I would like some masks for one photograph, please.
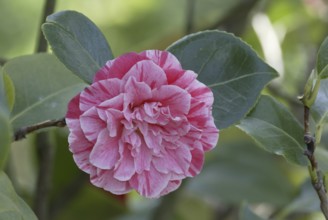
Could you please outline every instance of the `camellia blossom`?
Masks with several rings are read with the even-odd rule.
[[[219,132],[214,123],[212,114],[213,94],[209,88],[196,79],[197,75],[192,71],[182,69],[181,65],[175,56],[166,51],[148,50],[140,53],[129,53],[107,62],[105,66],[96,73],[93,83],[72,99],[69,103],[66,118],[67,125],[70,131],[69,138],[69,146],[78,167],[85,172],[89,174],[91,183],[115,194],[124,194],[134,189],[143,196],[150,198],[156,198],[166,194],[178,188],[184,178],[196,176],[201,171],[204,160],[204,152],[212,149],[217,144]]]

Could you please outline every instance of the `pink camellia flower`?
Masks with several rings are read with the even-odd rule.
[[[69,102],[66,118],[67,125],[70,131],[69,138],[70,149],[78,167],[90,175],[90,179],[93,184],[115,194],[124,194],[134,189],[143,196],[150,198],[155,198],[166,194],[178,188],[184,178],[196,176],[201,170],[204,160],[204,152],[212,149],[216,145],[219,135],[212,116],[213,95],[210,89],[196,79],[196,75],[193,71],[183,70],[178,60],[170,52],[154,50],[148,50],[141,53],[129,53],[107,62],[105,66],[96,73],[93,83]]]

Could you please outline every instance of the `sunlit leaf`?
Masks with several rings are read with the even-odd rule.
[[[13,124],[14,129],[40,122],[45,120],[62,118],[65,115],[68,101],[86,86],[83,82],[66,69],[64,65],[58,61],[55,56],[47,54],[36,54],[38,55],[33,55],[16,58],[6,63],[4,67],[4,72],[10,76],[15,86],[15,102],[13,110],[11,114],[11,121]]]
[[[106,61],[113,58],[111,50],[105,38],[95,24],[82,14],[74,11],[61,11],[47,17],[46,23],[42,25],[42,29],[45,36],[53,51],[62,63],[63,62],[67,68],[77,75],[82,79],[88,83],[92,82],[94,74],[104,65]]]
[[[261,91],[265,85],[277,75],[276,71],[261,60],[251,48],[245,43],[231,34],[217,31],[206,31],[186,36],[169,47],[168,50],[174,54],[179,59],[182,64],[183,68],[192,70],[198,73],[198,79],[211,88],[214,94],[214,100],[213,113],[216,124],[219,128],[225,128],[239,121],[254,105]]]
[[[321,80],[321,82],[319,90],[316,99],[314,103],[311,107],[311,114],[316,123],[316,130],[317,128],[316,134],[317,142],[320,142],[321,133],[324,125],[328,120],[328,79],[323,79],[325,80]]]
[[[15,220],[19,219],[22,220],[37,220],[37,218],[30,208],[29,207],[16,193],[10,181],[5,173],[1,171],[0,174],[0,219],[7,220]]]
[[[240,123],[238,127],[244,131],[254,139],[261,147],[270,152],[284,156],[287,160],[300,165],[307,165],[307,160],[304,155],[305,145],[303,139],[303,129],[299,123],[286,107],[279,103],[269,96],[262,96],[255,107]]]
[[[317,58],[317,62],[316,66],[318,74],[319,74],[320,78],[327,78],[328,76],[328,36],[323,42],[320,47],[318,53]]]
[[[263,220],[263,218],[262,218],[257,215],[250,209],[246,203],[243,203],[239,211],[239,220]]]

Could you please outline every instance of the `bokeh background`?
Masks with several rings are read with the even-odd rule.
[[[235,127],[220,131],[220,139],[217,147],[208,153],[203,171],[199,176],[185,181],[183,186],[176,192],[158,200],[145,199],[134,193],[124,196],[116,196],[90,185],[87,176],[77,169],[68,150],[66,129],[50,129],[53,157],[49,159],[51,182],[46,205],[49,212],[49,219],[58,220],[70,220],[74,219],[85,220],[93,219],[138,220],[156,219],[189,220],[215,220],[256,219],[256,217],[247,218],[248,208],[264,219],[320,220],[319,203],[308,179],[307,168],[294,165],[287,162],[282,158],[268,153],[261,149],[248,137]],[[328,34],[328,1],[320,0],[142,0],[57,0],[55,10],[75,10],[81,12],[93,21],[105,35],[113,51],[116,56],[131,51],[141,51],[147,49],[164,49],[184,35],[208,29],[217,29],[231,32],[240,37],[254,48],[258,54],[279,72],[280,77],[272,82],[264,92],[276,97],[292,110],[301,121],[302,108],[296,97],[301,94],[305,82],[315,63],[318,47]],[[18,56],[35,53],[44,3],[43,0],[0,0],[0,63]],[[13,144],[8,164],[7,171],[18,193],[33,207],[40,161],[35,136],[31,135],[25,140]],[[328,137],[324,134],[321,147],[328,146]],[[323,160],[322,165],[327,167],[328,161]]]

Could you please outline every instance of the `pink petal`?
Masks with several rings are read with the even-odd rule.
[[[104,67],[99,70],[95,75],[94,79],[94,83],[100,80],[111,78],[115,78],[122,79],[125,74],[130,70],[130,68],[138,62],[145,59],[144,57],[139,55],[139,54],[132,52],[120,56],[114,59],[107,62]]]
[[[199,144],[199,141],[195,142],[196,147],[191,151],[192,160],[191,161],[189,169],[189,174],[190,176],[194,176],[200,173],[201,170],[203,166],[204,162],[204,152],[200,143]]]
[[[191,96],[184,90],[176,86],[168,85],[161,87],[153,92],[153,96],[152,100],[160,102],[164,106],[168,106],[172,115],[175,116],[188,113],[190,108],[190,104]]]
[[[148,148],[152,150],[154,154],[159,154],[161,151],[163,147],[162,144],[162,139],[161,135],[156,135],[152,132],[153,131],[148,129],[147,132],[143,132],[143,136],[146,144],[148,147]]]
[[[167,81],[165,72],[158,66],[152,62],[147,60],[143,60],[135,64],[126,74],[123,78],[122,80],[127,81],[130,77],[134,77],[138,82],[143,82],[147,84],[151,89],[157,88],[163,85],[167,84]]]
[[[166,195],[167,194],[175,190],[180,186],[182,181],[180,180],[173,180],[169,182],[166,188],[164,188],[160,194],[160,196]]]
[[[191,154],[189,150],[185,147],[179,146],[181,147],[176,147],[173,149],[166,148],[165,152],[162,152],[162,156],[160,157],[155,157],[153,158],[153,162],[154,166],[159,172],[167,174],[168,173],[173,172],[177,174],[186,174],[189,168],[189,165],[191,161]]]
[[[168,80],[169,83],[167,84],[175,85],[183,89],[185,89],[196,79],[197,75],[197,74],[192,71],[188,70],[170,70],[166,72]]]
[[[98,187],[105,189],[107,191],[111,192],[111,193],[119,195],[128,193],[132,189],[129,183],[128,182],[116,180],[113,176],[113,171],[111,170],[99,170],[92,172],[90,175],[90,179],[91,183]]]
[[[80,108],[82,111],[86,111],[92,107],[96,106],[105,101],[113,98],[121,93],[121,84],[122,82],[118,79],[109,79],[107,80],[102,80],[92,84],[92,85],[86,88],[85,90],[81,92],[80,103]]]
[[[212,91],[206,86],[202,83],[197,80],[195,80],[188,86],[187,90],[193,98],[194,98],[198,101],[203,102],[205,102],[207,106],[212,106],[214,99]]]
[[[67,119],[78,119],[79,117],[82,113],[80,109],[79,110],[80,98],[80,94],[76,95],[68,104],[68,109],[65,117],[67,121]]]
[[[140,194],[148,198],[155,198],[159,197],[161,193],[167,186],[170,180],[170,174],[162,174],[158,172],[151,166],[149,171],[145,171],[140,174],[136,174],[131,178],[130,183],[132,187],[133,188]]]
[[[135,173],[134,159],[131,154],[131,152],[129,149],[125,148],[118,163],[118,165],[114,170],[114,178],[121,181],[128,181]]]
[[[213,120],[212,115],[208,120],[206,125],[204,129],[203,130],[201,140],[200,140],[202,143],[204,151],[208,151],[214,148],[216,145],[218,141],[219,137],[219,131],[216,127]]]
[[[124,106],[125,108],[131,106],[133,107],[141,104],[152,97],[151,90],[149,86],[146,83],[142,82],[137,82],[135,78],[134,77],[130,77],[127,81],[125,87]]]
[[[83,171],[89,174],[90,174],[92,165],[91,165],[89,161],[89,157],[91,149],[91,147],[88,151],[84,151],[78,152],[73,154],[73,158],[77,166]]]
[[[150,166],[152,159],[152,155],[151,151],[146,145],[144,141],[142,141],[140,147],[136,148],[133,149],[132,154],[132,155],[134,158],[136,172],[139,174],[145,171],[149,171],[150,170]]]
[[[150,59],[159,66],[165,70],[170,69],[181,69],[181,65],[177,58],[172,54],[166,51],[154,50],[148,50],[141,52],[140,55],[144,56]]]
[[[104,130],[100,133],[96,143],[93,148],[90,155],[90,162],[95,166],[101,169],[112,169],[117,162],[119,158],[119,154],[118,150],[119,140],[116,136],[115,138],[109,136],[107,130]]]
[[[98,137],[99,133],[104,129],[107,127],[106,123],[102,120],[99,117],[97,109],[94,107],[93,107],[90,109],[82,114],[80,118],[81,128],[85,136],[89,141],[94,142],[95,142]]]

